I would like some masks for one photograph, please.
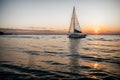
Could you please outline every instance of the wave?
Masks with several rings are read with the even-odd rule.
[[[69,52],[64,52],[60,51],[62,52],[58,51],[54,51],[56,52],[52,51],[45,51],[47,50],[43,51],[41,51],[37,50],[39,51],[35,50],[36,51],[32,50],[34,51],[28,50],[23,49],[25,50],[21,51],[30,55],[41,56],[53,56],[58,55],[62,56],[63,55],[67,55],[68,53]]]
[[[8,38],[27,38],[30,39],[28,38],[36,39],[40,39],[40,37],[35,35],[36,36],[30,35],[5,35],[1,37]]]
[[[113,39],[101,38],[95,38],[91,39],[89,38],[86,40],[93,41],[120,41],[120,39]]]
[[[85,55],[81,55],[77,54],[78,55],[66,55],[74,58],[79,58],[85,60],[83,59],[88,60],[98,62],[104,62],[118,64],[119,66],[120,62],[120,61],[115,59],[116,58],[108,58],[110,57],[106,58],[98,57],[93,57],[93,55],[89,56]],[[119,57],[118,56],[118,58],[119,58]]]
[[[40,62],[44,62],[51,65],[65,65],[65,64],[53,61],[42,61]]]
[[[24,51],[24,52],[29,54],[32,55],[40,55],[40,51]]]
[[[83,80],[95,80],[91,78],[88,78],[83,74],[74,73],[70,72],[53,71],[50,71],[46,70],[48,71],[40,69],[39,70],[33,69],[27,67],[23,67],[14,65],[6,64],[0,64],[0,67],[4,67],[4,69],[9,69],[5,71],[3,70],[0,71],[0,76],[1,74],[0,79],[9,80],[7,79],[14,80],[12,79],[17,80],[61,80],[59,79],[64,80],[69,80],[74,79],[72,80],[76,79],[80,80],[78,79]]]

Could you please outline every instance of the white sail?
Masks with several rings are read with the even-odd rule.
[[[82,32],[80,28],[79,21],[78,21],[75,9],[75,7],[73,7],[73,11],[72,15],[71,20],[69,31],[69,38],[85,38],[86,36],[86,34],[82,33]]]
[[[73,13],[72,14],[70,26],[69,33],[75,33],[75,30],[81,33],[80,24],[79,26],[79,21],[78,21],[75,9],[75,7],[73,7]]]

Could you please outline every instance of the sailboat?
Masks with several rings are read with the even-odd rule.
[[[80,28],[79,21],[78,21],[75,9],[75,7],[73,7],[73,11],[72,15],[71,20],[69,31],[68,37],[71,38],[85,38],[86,36],[86,34],[82,33],[81,29]]]

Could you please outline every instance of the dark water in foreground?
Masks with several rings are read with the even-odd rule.
[[[89,35],[85,38],[81,39],[70,39],[65,35],[7,35],[5,36],[0,36],[0,80],[120,80],[119,75],[120,77],[120,36],[118,35]]]

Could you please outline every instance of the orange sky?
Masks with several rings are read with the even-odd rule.
[[[113,34],[117,33],[120,34],[120,28],[118,27],[114,28],[113,26],[107,26],[109,27],[103,26],[96,26],[98,27],[94,26],[90,26],[86,28],[81,29],[86,33],[97,34],[112,34],[113,32]]]

